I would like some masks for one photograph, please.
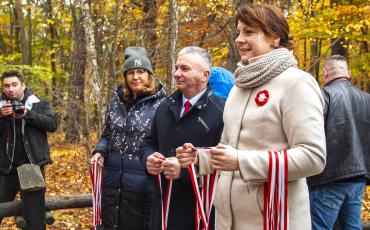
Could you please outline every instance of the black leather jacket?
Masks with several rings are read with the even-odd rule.
[[[322,89],[323,96],[325,100],[324,112],[326,141],[327,149],[327,158],[325,170],[320,174],[307,179],[309,186],[313,186],[350,178],[361,177],[370,178],[370,95],[359,90],[347,80],[342,79],[331,83]]]
[[[51,163],[50,152],[47,137],[47,132],[54,132],[57,128],[57,120],[47,101],[39,99],[32,95],[33,100],[28,103],[28,99],[26,102],[26,108],[28,104],[32,104],[32,108],[27,111],[27,115],[21,120],[24,127],[24,131],[22,137],[21,137],[27,157],[31,163],[36,164],[41,166],[46,164]],[[13,117],[0,117],[0,173],[9,173],[13,166],[11,160],[13,155],[12,151],[15,144],[15,121]],[[2,95],[2,100],[6,99],[4,95]],[[26,95],[30,92],[26,90]]]

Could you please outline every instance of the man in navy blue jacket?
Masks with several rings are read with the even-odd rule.
[[[178,54],[176,65],[176,71],[174,74],[177,90],[158,107],[153,123],[151,133],[146,139],[142,145],[141,150],[141,159],[146,168],[148,173],[155,176],[161,175],[161,182],[163,190],[161,194],[157,183],[154,190],[153,206],[151,224],[151,229],[161,229],[162,223],[161,200],[170,194],[166,191],[167,185],[169,180],[173,180],[172,188],[169,199],[169,207],[167,223],[167,229],[186,230],[195,229],[195,206],[196,202],[188,170],[182,169],[175,155],[176,148],[186,143],[192,143],[196,146],[200,146],[204,147],[218,145],[223,128],[222,114],[223,114],[224,101],[220,98],[214,95],[207,86],[210,74],[210,69],[212,64],[208,52],[201,48],[192,46],[182,49]]]

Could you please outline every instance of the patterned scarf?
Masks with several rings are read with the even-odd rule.
[[[238,63],[238,67],[235,72],[235,78],[234,82],[237,87],[241,88],[245,88],[249,89],[257,87],[263,84],[282,73],[288,68],[297,66],[297,62],[294,57],[292,53],[288,49],[284,48],[278,48],[266,54],[253,58],[249,62],[249,64],[245,65],[240,62]]]

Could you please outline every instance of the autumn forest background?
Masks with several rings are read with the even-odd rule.
[[[25,74],[27,87],[40,97],[49,100],[60,122],[59,131],[49,136],[54,164],[47,167],[48,196],[89,193],[89,185],[88,160],[102,129],[104,114],[107,103],[116,86],[122,83],[123,50],[129,46],[144,46],[148,51],[156,76],[166,84],[168,91],[173,91],[173,76],[176,52],[184,46],[195,45],[209,50],[215,66],[222,66],[233,72],[239,59],[234,42],[236,34],[234,12],[241,0],[45,0],[0,0],[0,72],[9,69],[17,69]],[[294,39],[295,45],[294,53],[299,63],[299,67],[312,74],[322,84],[322,69],[323,61],[332,54],[340,54],[348,58],[354,85],[370,93],[370,52],[369,47],[370,29],[370,0],[275,0],[255,1],[251,0],[242,2],[256,2],[275,4],[281,8],[288,19],[290,27],[290,36]],[[91,209],[80,209],[53,211],[56,220],[55,224],[47,229],[88,229],[91,223]],[[370,192],[366,192],[363,207],[363,221],[370,221]],[[13,219],[7,218],[0,229],[15,229]]]

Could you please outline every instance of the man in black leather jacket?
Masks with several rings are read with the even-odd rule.
[[[47,139],[47,132],[54,132],[57,128],[57,120],[54,114],[51,110],[47,101],[41,100],[31,93],[26,87],[23,75],[17,71],[5,71],[2,75],[2,92],[0,103],[0,202],[13,201],[20,188],[17,171],[17,167],[29,163],[41,166],[41,170],[43,174],[43,166],[48,163],[51,163],[50,152]],[[45,229],[44,217],[45,213],[45,188],[31,192],[21,192],[23,203],[23,215],[27,222],[28,229]],[[13,106],[15,101],[22,103],[17,106]]]
[[[325,169],[321,174],[308,178],[308,182],[310,189],[310,196],[312,223],[312,229],[333,229],[334,224],[337,219],[342,229],[361,229],[361,218],[362,196],[367,181],[370,177],[370,95],[358,89],[349,82],[350,74],[348,68],[347,60],[343,57],[339,55],[333,55],[326,62],[324,68],[324,74],[325,86],[322,90],[325,102],[324,108],[325,128],[327,151],[327,161]]]

